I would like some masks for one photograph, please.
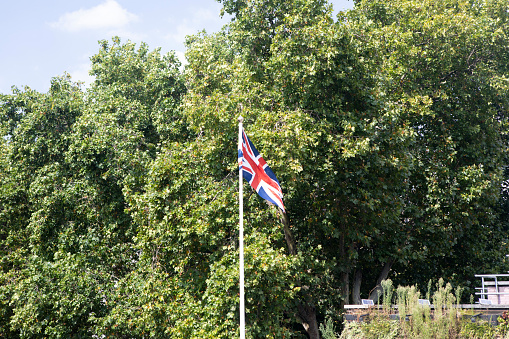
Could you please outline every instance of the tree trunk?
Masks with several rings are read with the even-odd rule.
[[[350,297],[349,273],[349,272],[350,268],[349,267],[344,269],[346,270],[340,273],[340,281],[343,298],[341,304],[341,308],[350,303],[349,301]],[[345,242],[345,235],[344,237],[345,231],[342,225],[340,227],[341,229],[339,241],[339,250],[340,258],[343,262],[347,261]]]
[[[316,318],[316,313],[315,308],[308,303],[304,304],[300,304],[297,306],[298,310],[298,316],[300,319],[303,326],[311,339],[320,339],[318,324]]]
[[[377,303],[380,297],[383,293],[383,288],[382,290],[381,282],[386,279],[394,262],[394,259],[390,259],[387,263],[386,262],[380,274],[375,287],[370,293],[369,298],[370,299]]]
[[[297,317],[300,321],[311,339],[320,339],[318,323],[316,317],[316,312],[315,308],[309,300],[308,301],[297,304]],[[297,255],[296,243],[290,229],[288,216],[279,209],[279,210],[284,228],[284,232],[285,238],[288,248],[289,253],[292,255]]]
[[[362,278],[362,271],[358,268],[355,273],[353,286],[352,295],[352,302],[357,305],[361,304],[360,290],[361,286]]]
[[[344,296],[342,308],[344,308],[344,305],[346,305],[350,304],[350,292],[349,277],[349,273],[347,272],[342,272],[341,275],[341,281],[342,289],[343,289],[342,293]]]
[[[287,215],[280,210],[279,209],[281,216],[281,220],[283,224],[284,228],[284,233],[290,255],[296,255],[297,253],[295,240],[294,240],[293,236],[289,227],[289,221]]]

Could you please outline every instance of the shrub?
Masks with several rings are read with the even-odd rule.
[[[393,339],[400,338],[400,331],[399,322],[395,320],[390,320],[386,315],[376,315],[372,314],[365,322],[360,323],[354,322],[346,323],[343,331],[339,339]]]

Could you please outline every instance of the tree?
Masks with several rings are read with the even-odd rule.
[[[236,225],[234,197],[236,163],[235,158],[227,161],[229,155],[235,154],[236,117],[240,112],[246,119],[249,133],[270,162],[271,166],[285,184],[286,201],[299,249],[297,256],[288,256],[283,233],[274,218],[267,220],[267,211],[260,208],[260,201],[254,197],[245,203],[250,225],[247,232],[247,253],[257,248],[262,263],[283,262],[293,269],[294,276],[288,276],[284,269],[257,272],[252,281],[264,280],[274,282],[248,288],[248,323],[253,336],[274,336],[278,333],[296,333],[295,322],[299,321],[312,337],[318,336],[318,315],[334,314],[339,306],[341,285],[353,264],[348,258],[356,252],[348,243],[352,237],[360,242],[368,238],[355,229],[359,222],[366,221],[367,231],[375,226],[371,221],[376,215],[396,224],[401,212],[386,208],[401,195],[400,185],[408,166],[408,157],[403,151],[411,133],[391,142],[385,137],[395,129],[388,128],[396,113],[380,110],[380,103],[369,99],[373,79],[362,71],[366,65],[358,62],[349,40],[330,18],[330,10],[321,3],[310,2],[293,4],[264,4],[266,15],[288,7],[274,23],[266,39],[242,40],[250,33],[242,30],[250,26],[250,8],[241,9],[229,31],[210,36],[204,35],[194,37],[189,42],[187,77],[188,87],[184,113],[190,126],[198,136],[188,146],[178,145],[180,151],[169,147],[163,161],[173,170],[151,178],[166,178],[164,184],[151,184],[137,206],[146,230],[154,226],[146,243],[169,243],[171,249],[182,247],[183,262],[187,263],[191,255],[202,255],[191,262],[204,263],[203,255],[213,263],[191,269],[177,262],[172,264],[188,274],[198,268],[200,273],[186,279],[193,286],[203,286],[192,297],[217,295],[216,286],[223,286],[223,295],[231,295],[233,286],[223,281],[236,281],[236,271],[224,272],[219,282],[214,270],[217,265],[234,264],[230,246]],[[223,300],[214,299],[204,300],[210,323],[217,324],[221,318],[230,320],[214,332],[215,337],[225,337],[236,329],[236,316]],[[255,300],[268,300],[276,295],[281,307],[271,309],[277,322],[261,326],[268,318]],[[157,247],[156,258],[169,256],[162,245]],[[252,50],[261,51],[255,67],[252,63]],[[347,72],[353,74],[353,67],[361,68],[357,78],[347,78]],[[174,240],[176,232],[183,224],[185,233]],[[193,165],[195,156],[208,162]],[[198,237],[187,233],[198,226]],[[227,192],[219,194],[212,188],[219,186]],[[185,191],[173,196],[174,186]],[[184,204],[177,200],[178,195],[187,197]],[[270,48],[249,45],[270,43]],[[368,123],[368,118],[388,124]],[[323,95],[322,100],[313,100],[313,95]],[[338,208],[342,203],[351,206],[347,209]],[[393,188],[390,192],[382,191],[383,186]],[[309,58],[316,70],[310,72]],[[310,48],[297,48],[294,43],[305,47],[309,42]],[[266,255],[278,250],[278,257]],[[303,62],[291,64],[298,56]],[[379,177],[388,178],[387,182],[380,182]],[[264,297],[250,298],[250,293]],[[201,319],[199,310],[193,318]],[[332,41],[330,49],[322,48]],[[364,115],[354,114],[360,108]],[[390,160],[397,156],[400,163]],[[261,1],[252,6],[263,6]],[[347,105],[351,111],[342,108]]]
[[[2,251],[1,279],[2,313],[2,334],[8,336],[19,335],[32,325],[38,328],[44,323],[34,324],[45,319],[47,313],[43,312],[34,315],[31,311],[35,305],[27,301],[37,290],[21,291],[25,282],[38,280],[32,273],[38,256],[49,258],[58,245],[55,239],[59,229],[53,226],[66,222],[67,213],[59,209],[65,205],[65,201],[58,200],[64,179],[60,176],[65,169],[63,151],[68,147],[71,127],[80,113],[83,103],[82,93],[77,85],[71,83],[68,76],[52,79],[50,91],[46,94],[41,94],[27,88],[23,91],[14,90],[13,95],[3,95],[1,109],[2,119],[5,123],[2,135],[2,174],[3,178],[0,193],[0,219],[3,226],[0,239]],[[49,320],[48,329],[54,325]],[[22,319],[24,314],[31,319]],[[69,330],[73,331],[73,326],[69,325]]]
[[[286,204],[302,261],[301,276],[289,283],[302,288],[292,298],[294,305],[284,313],[290,323],[296,319],[308,327],[310,319],[338,312],[334,297],[341,293],[345,301],[353,290],[357,300],[396,268],[402,278],[408,276],[423,281],[449,271],[443,258],[454,259],[455,276],[449,274],[448,279],[465,279],[472,271],[458,266],[474,264],[476,268],[500,253],[501,247],[492,246],[488,240],[505,238],[504,231],[495,226],[497,215],[496,205],[501,177],[500,164],[506,159],[504,146],[506,94],[495,86],[503,78],[507,48],[504,19],[494,19],[494,13],[504,13],[505,3],[490,0],[477,8],[459,0],[440,3],[407,1],[392,2],[376,1],[362,3],[353,11],[343,14],[335,24],[323,2],[224,1],[225,9],[235,16],[228,30],[213,36],[201,35],[190,40],[187,75],[189,89],[184,113],[208,153],[200,155],[223,168],[208,167],[207,181],[222,182],[229,176],[223,159],[234,152],[236,115],[245,115],[248,132],[283,183]],[[434,261],[440,270],[416,271],[412,276],[412,266]],[[461,246],[471,248],[477,255],[467,262],[460,260]],[[299,315],[299,304],[309,306],[309,319]],[[272,242],[275,248],[284,246],[282,231]],[[261,218],[254,216],[252,226],[257,229],[262,228]],[[291,330],[282,320],[278,327]],[[362,277],[369,285],[361,288]],[[487,242],[473,243],[482,237]]]
[[[502,136],[505,132],[507,94],[499,85],[499,80],[506,72],[507,44],[505,23],[508,15],[499,15],[507,10],[507,4],[499,1],[489,1],[472,5],[470,2],[456,1],[436,3],[407,1],[396,4],[375,1],[361,4],[358,13],[365,16],[357,27],[362,36],[366,18],[371,21],[370,34],[378,40],[371,54],[383,49],[389,53],[380,60],[382,84],[393,101],[408,106],[423,103],[422,113],[409,116],[408,123],[415,132],[415,142],[410,150],[414,158],[414,167],[408,179],[408,189],[404,196],[405,210],[400,221],[404,242],[400,248],[405,255],[396,258],[397,270],[401,278],[425,284],[425,279],[442,275],[456,283],[469,281],[476,270],[491,262],[500,262],[505,249],[499,245],[506,232],[498,227],[496,207],[502,176],[500,165],[506,161],[505,142]]]
[[[185,72],[181,74],[176,56],[115,39],[100,42],[100,52],[91,58],[95,83],[85,92],[67,77],[53,79],[49,93],[38,93],[27,88],[0,97],[0,145],[0,237],[0,335],[12,337],[78,337],[83,336],[207,338],[228,338],[238,332],[237,116],[243,114],[246,131],[282,183],[288,223],[283,226],[278,211],[245,186],[246,302],[249,337],[319,337],[319,323],[328,318],[338,322],[342,304],[368,297],[377,298],[379,281],[389,276],[397,283],[425,284],[431,278],[443,276],[454,283],[465,282],[489,261],[494,270],[507,246],[506,194],[499,196],[506,158],[507,67],[508,63],[507,2],[497,0],[467,1],[358,1],[355,9],[332,19],[330,7],[323,1],[223,0],[224,10],[234,15],[231,24],[213,35],[202,33],[189,37]]]
[[[13,222],[1,244],[9,256],[3,261],[2,290],[2,313],[8,315],[3,328],[23,337],[45,336],[58,337],[84,337],[100,332],[99,321],[109,313],[108,297],[122,278],[132,271],[138,256],[133,241],[136,228],[126,207],[129,194],[139,189],[144,179],[148,163],[155,157],[158,148],[167,138],[185,138],[177,109],[184,87],[175,55],[161,56],[158,49],[150,53],[144,44],[137,51],[133,43],[121,44],[119,38],[114,38],[112,47],[105,40],[98,55],[92,58],[96,82],[86,94],[67,77],[54,79],[47,95],[28,90],[3,97],[2,112],[9,120],[2,130],[6,143],[5,151],[9,164],[8,181],[2,188],[1,204],[7,207],[1,218]],[[12,180],[19,180],[19,188],[8,184]],[[166,120],[177,120],[172,124]]]

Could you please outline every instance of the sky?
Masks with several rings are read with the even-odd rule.
[[[51,78],[68,72],[74,81],[83,81],[88,84],[93,80],[88,74],[90,67],[90,58],[99,51],[98,41],[106,39],[111,41],[111,37],[119,36],[123,42],[130,40],[135,43],[146,42],[151,50],[160,47],[163,53],[174,51],[183,59],[185,51],[184,43],[186,35],[194,34],[202,30],[211,33],[219,31],[221,27],[229,22],[229,17],[220,17],[221,4],[214,0],[81,0],[77,1],[61,0],[15,0],[2,3],[2,17],[0,27],[0,93],[9,94],[13,85],[19,88],[26,86],[44,93],[49,89]],[[331,0],[334,12],[354,8],[353,0]]]

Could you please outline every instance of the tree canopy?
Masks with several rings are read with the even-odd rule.
[[[246,132],[281,181],[289,225],[285,233],[276,206],[269,206],[245,185],[246,332],[251,338],[319,337],[319,324],[330,318],[339,323],[343,304],[377,297],[379,282],[389,276],[395,283],[427,285],[428,280],[441,278],[474,291],[474,274],[507,270],[503,261],[507,248],[507,190],[502,189],[507,178],[507,133],[509,42],[508,35],[509,5],[504,0],[392,0],[357,1],[355,8],[333,18],[331,5],[321,0],[222,0],[223,10],[232,15],[232,21],[218,33],[199,33],[187,38],[187,64],[183,69],[175,55],[115,38],[99,42],[99,52],[91,58],[95,82],[86,89],[66,75],[54,78],[47,94],[26,87],[0,97],[0,336],[30,338],[128,337],[133,338],[230,338],[238,332],[238,269],[237,116],[244,115]],[[296,252],[287,246],[290,231]]]

